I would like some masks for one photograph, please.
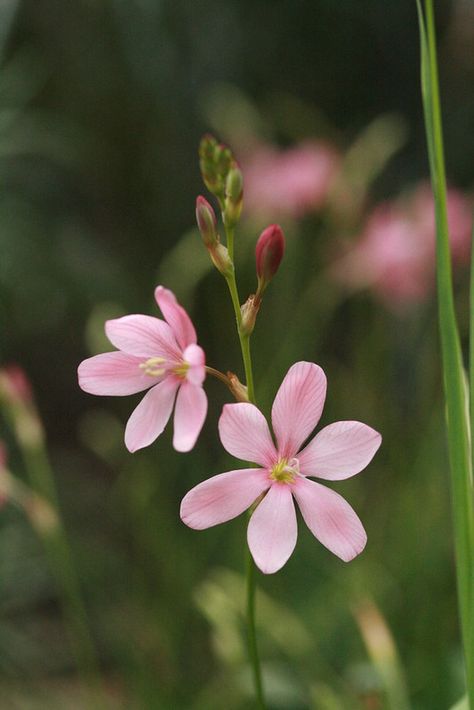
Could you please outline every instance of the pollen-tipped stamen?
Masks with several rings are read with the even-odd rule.
[[[297,459],[294,458],[290,460],[284,459],[280,459],[276,465],[270,470],[270,478],[275,481],[289,484],[294,482],[299,473],[299,463]]]
[[[144,362],[139,364],[139,368],[143,370],[145,374],[155,377],[163,375],[167,369],[159,366],[166,362],[166,359],[162,357],[151,357]]]

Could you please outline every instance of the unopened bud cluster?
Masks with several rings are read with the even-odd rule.
[[[233,236],[233,231],[240,218],[243,205],[243,178],[241,170],[229,148],[221,144],[211,135],[205,135],[201,141],[199,151],[201,173],[206,186],[217,199],[220,206],[229,244]],[[279,268],[285,249],[285,239],[280,226],[272,224],[261,233],[256,245],[256,256],[257,290],[255,294],[251,294],[241,308],[239,332],[248,337],[253,331],[264,291]],[[234,265],[228,250],[220,241],[216,215],[212,207],[204,197],[198,196],[196,203],[196,219],[204,243],[216,268],[227,278],[233,274]]]
[[[226,191],[226,183],[227,177],[231,168],[235,162],[231,150],[227,146],[218,143],[216,139],[210,135],[205,135],[202,139],[199,148],[200,167],[203,180],[208,190],[217,197],[221,205],[224,206]]]

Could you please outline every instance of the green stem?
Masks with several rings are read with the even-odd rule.
[[[255,597],[256,585],[255,564],[249,549],[247,546],[247,608],[248,638],[249,654],[252,666],[256,696],[258,705],[261,710],[265,710],[265,705],[260,665],[257,643],[255,619]]]
[[[226,227],[226,243],[229,255],[231,260],[233,261],[234,259],[234,231],[235,233],[234,227]]]
[[[249,400],[255,404],[255,393],[253,373],[250,346],[250,336],[241,333],[241,323],[242,319],[240,305],[240,301],[234,271],[232,275],[226,276],[226,280],[230,293],[235,315],[244,368]]]
[[[437,276],[439,319],[447,416],[447,423],[452,492],[454,537],[456,552],[456,568],[463,644],[465,657],[467,689],[470,707],[474,710],[474,517],[471,459],[471,448],[466,401],[465,381],[460,342],[454,304],[447,212],[446,184],[436,50],[435,24],[432,0],[425,0],[425,21],[418,3],[422,52],[422,86],[429,157],[436,212],[437,240]],[[471,321],[471,352],[474,325]],[[471,382],[474,378],[473,371],[474,365],[471,360]],[[471,309],[471,320],[474,313]],[[471,399],[474,393],[471,388]]]
[[[260,710],[266,710],[259,655],[258,651],[255,618],[255,592],[256,586],[255,571],[255,564],[249,549],[247,547],[247,621],[249,657],[253,672],[255,692],[258,706]],[[241,329],[242,318],[238,290],[234,270],[226,279],[234,310],[245,373],[248,398],[254,405],[256,402],[250,346],[250,336],[242,334]],[[229,254],[233,261],[233,245],[234,229],[226,229],[227,243]]]

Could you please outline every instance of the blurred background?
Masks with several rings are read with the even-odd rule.
[[[361,475],[333,486],[356,507],[370,538],[364,555],[346,566],[317,543],[302,523],[295,552],[281,573],[259,578],[258,621],[265,682],[272,710],[446,710],[463,694],[434,288],[434,229],[419,86],[416,3],[373,0],[275,0],[0,0],[0,381],[2,460],[0,526],[0,709],[108,708],[227,710],[252,708],[251,678],[247,663],[243,606],[245,517],[203,533],[187,529],[178,518],[180,499],[194,484],[233,465],[217,440],[217,419],[230,394],[216,381],[205,381],[211,405],[204,430],[193,452],[179,455],[171,448],[171,428],[152,446],[131,456],[122,442],[125,423],[140,396],[111,399],[88,396],[77,386],[76,367],[83,358],[112,348],[103,335],[104,319],[132,313],[159,315],[152,293],[159,282],[173,290],[192,316],[210,365],[243,375],[231,305],[221,276],[213,270],[194,224],[195,197],[204,191],[196,151],[202,133],[210,131],[233,148],[244,174],[244,213],[235,243],[241,300],[255,289],[254,244],[263,226],[278,221],[286,231],[287,251],[279,273],[267,291],[253,339],[257,397],[266,414],[287,368],[296,360],[313,360],[325,369],[330,387],[322,424],[343,419],[360,419],[382,432],[385,441],[374,461]],[[449,192],[449,214],[460,328],[466,345],[470,238],[474,173],[474,7],[470,0],[436,1]],[[93,691],[99,673],[103,690]]]

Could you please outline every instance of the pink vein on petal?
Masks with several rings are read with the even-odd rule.
[[[305,478],[299,478],[293,489],[293,493],[297,501],[306,524],[318,540],[332,552],[346,562],[350,561],[364,549],[367,540],[367,536],[360,520],[355,512],[345,499],[337,493],[323,485]]]
[[[380,446],[382,438],[378,432],[363,423],[355,421],[342,421],[328,425],[319,432],[298,456],[301,473],[306,476],[312,476],[329,480],[341,480],[357,474],[367,466]]]
[[[276,483],[270,489],[253,513],[249,522],[247,536],[249,547],[256,564],[263,573],[268,574],[276,572],[286,563],[293,551],[297,540],[297,526],[296,513],[289,485]]]
[[[97,395],[124,396],[143,391],[156,383],[156,378],[151,378],[139,368],[144,359],[118,351],[104,353],[88,358],[81,362],[78,368],[78,378],[80,387],[86,392]]]
[[[155,299],[167,322],[170,326],[175,336],[178,343],[183,351],[188,345],[197,343],[197,338],[195,330],[191,320],[184,308],[178,303],[176,298],[172,292],[162,286],[158,286],[155,290]]]
[[[204,529],[228,521],[244,512],[270,485],[268,477],[262,469],[243,469],[231,471],[217,475],[199,484],[186,494],[182,502],[180,512],[181,518],[185,524],[194,529]]]
[[[180,382],[172,377],[166,377],[162,382],[156,385],[145,395],[128,420],[125,432],[125,444],[131,453],[152,443],[163,431],[170,417],[176,392]]]
[[[320,419],[324,404],[326,393],[326,378],[322,368],[313,363],[303,361],[295,364],[290,368],[281,385],[275,398],[272,409],[272,423],[277,441],[279,454],[284,457],[290,458],[296,455],[301,445],[313,430]]]
[[[234,456],[245,461],[255,462],[265,467],[271,466],[276,460],[276,452],[265,417],[254,404],[247,403],[232,403],[224,406],[218,425],[221,441],[225,449]]]
[[[182,452],[190,451],[194,446],[199,435],[205,420],[207,412],[207,397],[202,387],[185,381],[180,387],[177,395],[174,416],[174,430],[173,445],[176,450]]]
[[[107,337],[114,346],[127,353],[140,357],[148,358],[156,356],[160,356],[175,360],[180,358],[180,350],[170,326],[165,322],[155,317],[138,314],[134,314],[107,321],[105,327]]]

